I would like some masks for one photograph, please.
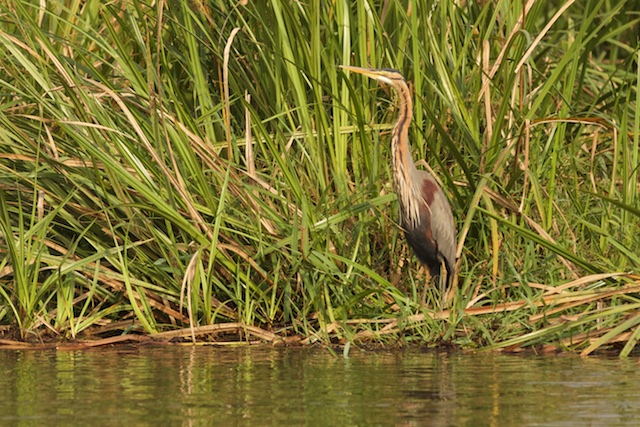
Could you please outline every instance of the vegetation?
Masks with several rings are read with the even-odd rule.
[[[544,2],[292,1],[77,2],[13,0],[0,5],[0,142],[0,320],[4,337],[27,341],[146,336],[204,341],[237,339],[305,343],[397,342],[474,348],[591,351],[613,348],[628,356],[640,336],[640,182],[638,178],[640,118],[639,16],[629,1]],[[458,227],[458,284],[446,310],[440,310],[438,290],[429,287],[422,305],[425,277],[399,230],[390,170],[389,133],[395,114],[393,99],[373,82],[337,68],[339,64],[399,68],[412,83],[416,105],[411,135],[415,159],[426,158],[451,200]]]

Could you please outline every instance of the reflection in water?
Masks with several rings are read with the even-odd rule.
[[[467,426],[537,425],[541,426],[636,425],[640,410],[640,377],[633,362],[609,359],[562,357],[528,357],[487,354],[445,354],[415,352],[352,352],[350,358],[334,357],[322,349],[296,349],[184,347],[119,348],[74,352],[0,351],[0,425],[126,425],[147,426],[169,425],[192,426],[217,425],[400,425]]]

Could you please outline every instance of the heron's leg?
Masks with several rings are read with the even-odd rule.
[[[436,302],[437,306],[433,308],[444,311],[447,306],[450,299],[448,285],[447,287],[448,279],[446,269],[443,264],[440,268],[429,268],[423,265],[419,270],[422,274],[421,274],[425,279],[420,301],[421,307],[426,307],[426,300],[428,289],[432,286],[437,286],[439,293],[439,297]]]
[[[433,280],[432,274],[429,268],[423,265],[421,265],[419,269],[420,274],[424,284],[421,294],[420,303],[420,307],[426,307],[427,303],[426,304],[427,294],[428,290]]]

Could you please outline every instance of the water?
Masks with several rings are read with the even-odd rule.
[[[352,350],[349,358],[335,357],[321,348],[299,349],[172,347],[127,347],[82,351],[0,351],[0,426],[125,426],[339,425],[344,426],[636,426],[640,417],[640,375],[636,361],[599,358],[513,356],[492,354],[444,354],[417,352],[363,352]]]

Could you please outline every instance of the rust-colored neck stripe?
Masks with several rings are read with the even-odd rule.
[[[409,150],[408,137],[408,132],[412,117],[412,103],[410,91],[405,81],[397,78],[393,83],[393,88],[397,91],[399,99],[399,109],[398,118],[392,134],[391,146],[392,150],[392,163],[394,175],[394,185],[398,196],[403,217],[408,219],[409,225],[414,226],[418,225],[420,218],[420,189],[415,187],[413,176],[415,173],[415,166]]]

